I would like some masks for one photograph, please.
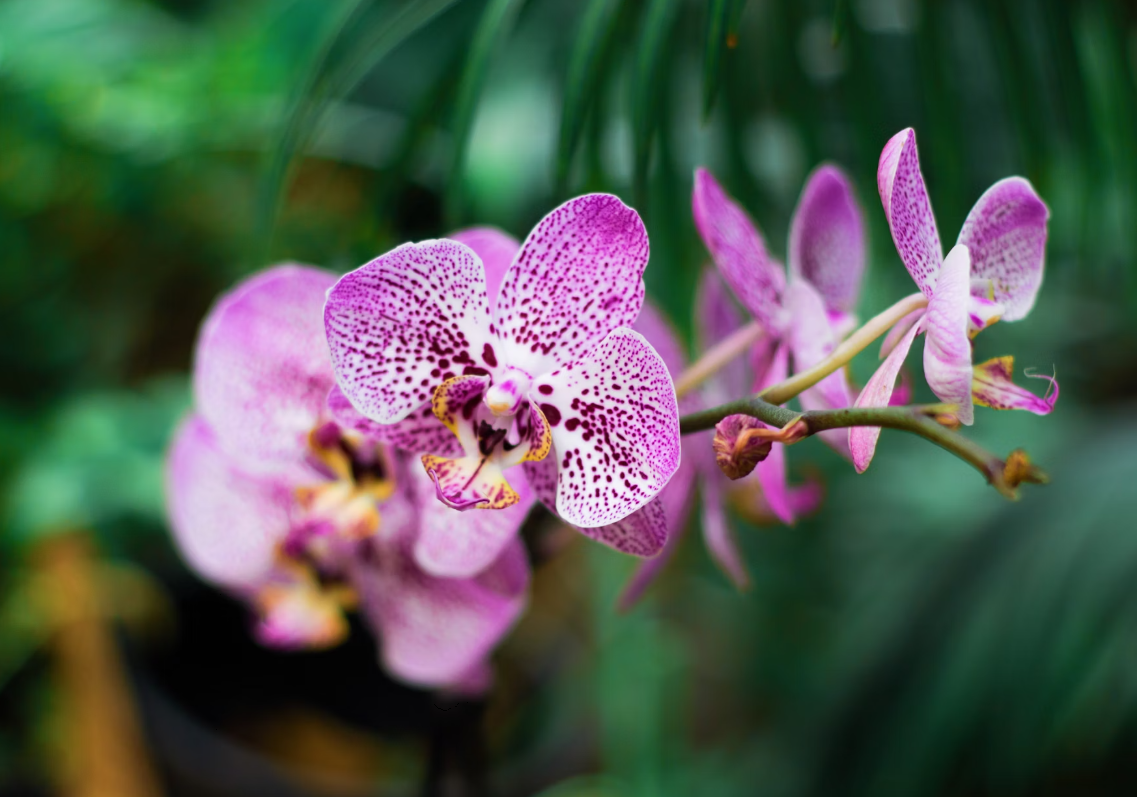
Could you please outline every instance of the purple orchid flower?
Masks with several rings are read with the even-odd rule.
[[[417,475],[380,443],[332,421],[325,401],[334,384],[322,326],[323,298],[337,276],[308,267],[280,266],[254,276],[219,301],[205,321],[197,347],[194,380],[197,410],[178,430],[167,464],[167,491],[174,538],[187,561],[201,576],[250,602],[257,610],[256,636],[264,644],[286,648],[330,646],[348,633],[343,610],[353,608],[362,596],[362,610],[378,631],[386,667],[403,680],[426,685],[464,684],[484,670],[487,653],[512,624],[524,606],[529,569],[516,532],[532,500],[528,497],[507,513],[490,513],[481,522],[438,504],[426,474]],[[507,540],[478,573],[450,579],[420,566],[418,550],[430,526],[444,523],[456,539],[491,537]]]
[[[389,426],[402,447],[420,452],[441,501],[454,509],[505,508],[520,500],[517,491],[505,480],[504,470],[521,463],[536,496],[551,500],[557,514],[593,537],[622,550],[649,556],[662,546],[663,539],[638,532],[631,538],[613,538],[605,529],[647,505],[680,466],[678,413],[673,384],[662,359],[640,335],[628,328],[639,313],[644,293],[642,274],[648,259],[648,237],[638,214],[610,195],[588,195],[569,201],[544,218],[514,254],[492,302],[488,292],[511,246],[508,237],[482,230],[481,253],[471,246],[471,238],[406,244],[342,277],[329,292],[324,319],[339,389],[355,411],[377,424]],[[459,448],[438,452],[437,420],[454,434]]]
[[[992,185],[975,204],[965,221],[955,246],[945,258],[920,167],[914,130],[908,128],[893,136],[883,149],[878,168],[878,188],[898,254],[928,302],[926,308],[913,312],[891,329],[882,346],[884,361],[856,400],[856,406],[887,406],[899,370],[916,336],[925,331],[924,370],[928,385],[941,400],[957,405],[956,417],[965,425],[973,424],[973,403],[1004,409],[1023,409],[1042,415],[1050,413],[1058,397],[1058,381],[1048,376],[1054,394],[1041,398],[1011,382],[1013,360],[999,357],[973,368],[971,337],[997,320],[1018,321],[1032,309],[1043,277],[1049,211],[1028,181],[1020,177],[1005,178]],[[857,471],[863,472],[871,461],[881,429],[855,426],[849,430],[849,443]]]
[[[862,213],[847,178],[836,166],[822,165],[809,176],[794,213],[789,238],[789,281],[782,265],[769,256],[761,234],[742,208],[733,201],[706,170],[696,170],[693,209],[696,226],[720,274],[741,303],[762,326],[765,334],[752,351],[753,382],[747,386],[732,385],[722,401],[763,390],[786,379],[792,354],[794,372],[804,371],[825,359],[855,323],[854,313],[865,265],[865,239]],[[755,469],[765,499],[776,516],[788,525],[796,518],[786,486],[784,447],[775,444],[769,456]],[[802,393],[800,399],[804,409],[830,409],[849,406],[854,399],[845,375],[838,371]],[[846,434],[824,431],[821,438],[843,456],[850,457]],[[725,319],[720,306],[702,310]],[[716,324],[716,318],[705,318],[706,324]]]

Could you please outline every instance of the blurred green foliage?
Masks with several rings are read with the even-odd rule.
[[[794,474],[821,473],[828,491],[825,509],[796,527],[742,530],[754,588],[738,596],[708,562],[695,529],[645,603],[627,616],[611,611],[632,562],[595,547],[576,564],[577,615],[563,660],[538,672],[536,692],[493,737],[491,778],[528,783],[526,768],[556,773],[547,797],[592,794],[697,795],[1119,794],[1137,791],[1137,578],[1133,403],[1137,385],[1137,8],[1109,0],[799,0],[430,0],[327,2],[323,0],[6,0],[0,7],[0,350],[0,477],[4,506],[0,590],[17,582],[27,540],[76,523],[95,527],[108,549],[150,565],[170,557],[161,520],[161,449],[189,400],[185,384],[196,327],[214,297],[242,274],[283,259],[347,270],[404,239],[440,236],[460,225],[492,222],[520,236],[557,201],[586,190],[615,191],[642,211],[653,243],[648,292],[686,332],[703,252],[689,217],[692,169],[707,165],[749,209],[775,252],[784,253],[789,218],[806,173],[821,160],[836,160],[853,174],[870,225],[871,267],[860,311],[867,316],[911,290],[876,201],[875,168],[881,145],[901,127],[914,126],[942,237],[952,241],[974,199],[999,177],[1025,174],[1052,208],[1046,284],[1030,319],[998,326],[977,339],[978,358],[1013,352],[1022,366],[1055,367],[1063,388],[1057,411],[1048,419],[981,411],[971,435],[998,452],[1024,445],[1054,479],[1008,506],[963,465],[920,442],[886,432],[871,471],[859,477],[818,444],[790,450]],[[0,785],[22,770],[19,733],[0,733]],[[854,366],[863,380],[874,365],[867,352]]]

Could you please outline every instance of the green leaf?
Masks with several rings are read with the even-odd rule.
[[[456,224],[459,220],[463,184],[462,177],[470,132],[490,61],[502,41],[512,27],[524,0],[489,0],[474,35],[458,92],[454,118],[453,133],[455,144],[446,199],[446,214],[451,223]]]
[[[728,47],[728,40],[737,34],[738,23],[746,0],[711,0],[709,4],[704,66],[704,121],[708,118],[713,108],[721,79],[724,48]]]
[[[302,152],[313,136],[327,106],[332,100],[344,96],[384,57],[457,0],[409,0],[372,22],[371,13],[374,0],[354,0],[345,9],[318,52],[287,115],[282,132],[262,185],[259,213],[263,245],[262,260],[268,255],[275,222],[297,153]]]
[[[647,175],[650,164],[653,138],[660,122],[660,106],[659,97],[662,90],[662,76],[663,54],[671,31],[677,18],[676,12],[679,7],[677,0],[652,0],[646,15],[643,31],[636,56],[632,88],[632,112],[634,167],[634,182],[636,203],[642,207],[645,203]]]
[[[832,41],[832,46],[837,47],[842,39],[848,23],[848,0],[835,0],[833,18]]]
[[[590,0],[583,16],[570,58],[565,88],[556,167],[556,179],[559,186],[564,184],[589,111],[594,101],[604,59],[619,17],[620,0]]]

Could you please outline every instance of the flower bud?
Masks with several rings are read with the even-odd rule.
[[[755,418],[746,415],[736,414],[727,417],[717,424],[713,444],[717,463],[725,475],[732,480],[740,479],[750,474],[758,463],[767,457],[771,449],[771,430]]]

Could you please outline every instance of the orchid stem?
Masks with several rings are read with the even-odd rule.
[[[755,321],[739,329],[706,351],[699,360],[683,372],[675,381],[676,397],[681,398],[720,370],[736,357],[745,352],[762,337],[763,327]]]
[[[854,407],[830,410],[799,412],[773,404],[756,395],[684,416],[680,420],[680,433],[686,435],[710,429],[723,419],[736,413],[751,416],[779,429],[796,420],[805,424],[807,436],[826,430],[859,426],[870,426],[902,430],[921,436],[975,467],[1002,495],[1013,500],[1017,498],[1016,485],[1007,481],[1005,461],[937,421],[935,417],[950,413],[952,407],[941,404],[866,408]],[[1039,477],[1046,477],[1039,471]]]
[[[783,404],[844,366],[869,345],[907,315],[926,306],[928,300],[921,292],[904,298],[868,321],[837,346],[829,356],[816,365],[764,390],[760,395],[771,404]]]

